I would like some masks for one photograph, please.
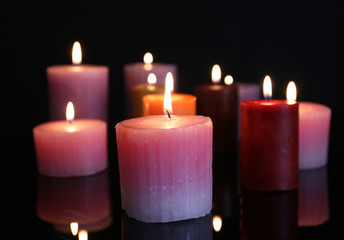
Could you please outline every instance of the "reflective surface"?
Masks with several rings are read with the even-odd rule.
[[[343,207],[343,183],[342,174],[343,164],[331,165],[331,158],[329,166],[320,169],[300,171],[300,178],[299,189],[294,191],[272,192],[261,192],[248,190],[241,187],[238,181],[238,156],[234,154],[215,155],[213,161],[214,182],[213,203],[213,211],[205,217],[178,222],[149,224],[140,222],[130,218],[121,210],[119,182],[117,160],[115,151],[110,152],[109,170],[88,177],[70,178],[51,178],[38,175],[35,166],[31,164],[35,161],[34,152],[30,145],[23,145],[22,151],[14,154],[26,156],[28,165],[17,165],[17,169],[8,169],[1,173],[2,199],[5,224],[3,236],[7,235],[14,239],[34,237],[36,239],[320,239],[330,238],[339,234],[342,221]]]

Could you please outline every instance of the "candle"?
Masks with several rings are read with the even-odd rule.
[[[221,71],[219,65],[214,65],[212,72],[212,78],[213,84],[205,84],[196,86],[194,90],[197,100],[197,114],[208,116],[211,118],[214,124],[214,151],[219,152],[234,151],[237,146],[237,126],[238,90],[235,84],[226,85],[222,84],[219,84],[221,79]]]
[[[165,76],[168,72],[172,73],[176,80],[176,87],[177,85],[177,66],[174,64],[169,64],[153,62],[153,55],[149,52],[144,55],[144,63],[132,63],[124,65],[124,74],[126,98],[127,109],[128,113],[131,106],[131,98],[130,100],[131,93],[131,89],[136,85],[145,84],[147,80],[149,73],[154,73],[157,78],[157,85],[164,85]]]
[[[157,79],[154,73],[150,73],[147,78],[147,80],[148,84],[144,84],[136,85],[132,88],[131,95],[132,93],[132,102],[131,100],[132,106],[132,117],[139,117],[143,116],[142,102],[142,98],[146,95],[148,94],[159,93],[163,93],[164,91],[164,86],[160,85],[156,85]]]
[[[50,118],[53,120],[59,120],[64,119],[65,107],[68,101],[72,101],[77,107],[79,118],[89,118],[100,119],[106,121],[107,119],[108,95],[108,86],[109,70],[107,66],[81,64],[81,50],[80,45],[77,41],[73,47],[73,65],[55,65],[47,68],[47,72],[50,107]]]
[[[196,115],[196,97],[190,94],[173,93],[171,96],[172,105],[173,105],[174,114],[179,115]],[[164,94],[147,94],[142,99],[143,112],[143,116],[157,115],[161,115],[163,110],[164,98]],[[171,83],[171,89],[173,89],[173,77],[171,72],[166,75],[166,81]]]
[[[282,100],[272,100],[270,99],[245,101],[241,103],[241,148],[240,152],[241,164],[241,185],[249,189],[258,190],[290,190],[298,187],[298,103],[292,99],[291,92],[287,96],[288,101]],[[264,96],[267,98],[272,98],[271,79],[267,76],[264,82]],[[296,96],[296,87],[294,90]]]
[[[307,102],[299,102],[299,113],[299,169],[308,169],[321,167],[327,165],[328,146],[330,129],[331,115],[331,109],[324,105],[315,103]]]
[[[171,103],[166,103],[163,110],[168,116],[160,115],[137,118],[122,121],[116,125],[116,133],[120,178],[122,205],[128,216],[144,222],[168,222],[201,217],[209,213],[212,207],[212,123],[210,118],[202,116],[194,116],[172,115]],[[164,91],[168,95],[170,91]]]
[[[44,123],[37,126],[33,129],[33,133],[38,170],[40,174],[53,177],[63,177],[82,176],[94,174],[107,168],[107,126],[104,121],[93,119],[85,119],[73,120],[74,110],[67,106],[66,116],[67,120],[55,121]]]

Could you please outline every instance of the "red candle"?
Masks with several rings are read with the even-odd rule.
[[[205,84],[196,86],[194,91],[197,98],[197,114],[202,115],[209,116],[212,120],[214,124],[214,152],[223,152],[235,150],[237,146],[237,127],[238,93],[237,86],[232,84],[228,85],[222,84],[218,84],[221,78],[221,71],[218,65],[214,65],[212,72],[212,80],[214,84]]]
[[[292,100],[288,97],[288,101],[282,100],[259,100],[245,101],[241,103],[241,149],[240,153],[241,159],[241,182],[243,186],[249,189],[266,191],[281,190],[289,190],[298,188],[298,103]],[[266,86],[264,86],[264,96],[271,97],[271,90],[266,92]],[[264,82],[270,80],[268,76]]]

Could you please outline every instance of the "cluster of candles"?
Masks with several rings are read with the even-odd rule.
[[[259,85],[234,83],[231,76],[225,77],[225,84],[221,84],[221,71],[218,65],[214,66],[212,72],[213,83],[195,86],[195,95],[176,93],[172,93],[174,88],[173,78],[177,77],[177,66],[172,64],[153,63],[152,54],[145,54],[144,63],[125,64],[124,70],[127,106],[133,118],[117,123],[116,132],[121,190],[122,207],[129,216],[144,222],[167,222],[200,217],[210,213],[212,206],[212,163],[213,151],[221,153],[237,149],[240,138],[240,159],[241,183],[245,188],[262,191],[292,190],[298,188],[298,170],[319,167],[326,165],[331,113],[331,109],[321,104],[296,101],[296,87],[294,81],[289,84],[287,90],[287,100],[273,100],[271,79],[268,75],[264,81],[263,91],[265,99],[259,99],[260,89]],[[40,174],[53,177],[70,177],[91,175],[107,168],[107,117],[108,79],[109,69],[105,66],[81,65],[81,49],[78,43],[73,49],[73,65],[53,66],[47,68],[51,117],[53,121],[36,126],[33,130],[38,170]],[[79,119],[74,120],[74,110],[73,101]],[[60,120],[64,118],[67,101],[66,120]]]

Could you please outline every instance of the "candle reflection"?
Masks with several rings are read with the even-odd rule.
[[[327,172],[327,167],[311,170],[304,170],[300,171],[299,178],[299,207],[298,226],[316,226],[324,223],[329,220],[329,206],[328,195]]]
[[[124,212],[122,219],[122,240],[139,240],[144,239],[155,240],[153,239],[159,240],[163,239],[167,240],[171,239],[172,240],[178,239],[179,240],[185,239],[192,240],[209,240],[213,239],[212,234],[212,216],[209,214],[205,216],[200,218],[181,221],[166,223],[144,223],[128,217]]]
[[[112,219],[110,209],[110,204],[108,184],[108,174],[106,171],[95,175],[87,177],[65,178],[52,178],[41,176],[40,175],[38,181],[37,204],[37,214],[40,219],[46,222],[52,223],[57,231],[67,233],[77,234],[78,229],[83,229],[89,231],[98,231],[106,228],[111,225]],[[71,229],[73,224],[73,230]]]
[[[241,221],[241,240],[262,239],[268,240],[289,239],[297,239],[298,234],[297,229],[297,204],[298,194],[297,190],[278,192],[263,192],[247,190],[243,188],[242,190]]]

